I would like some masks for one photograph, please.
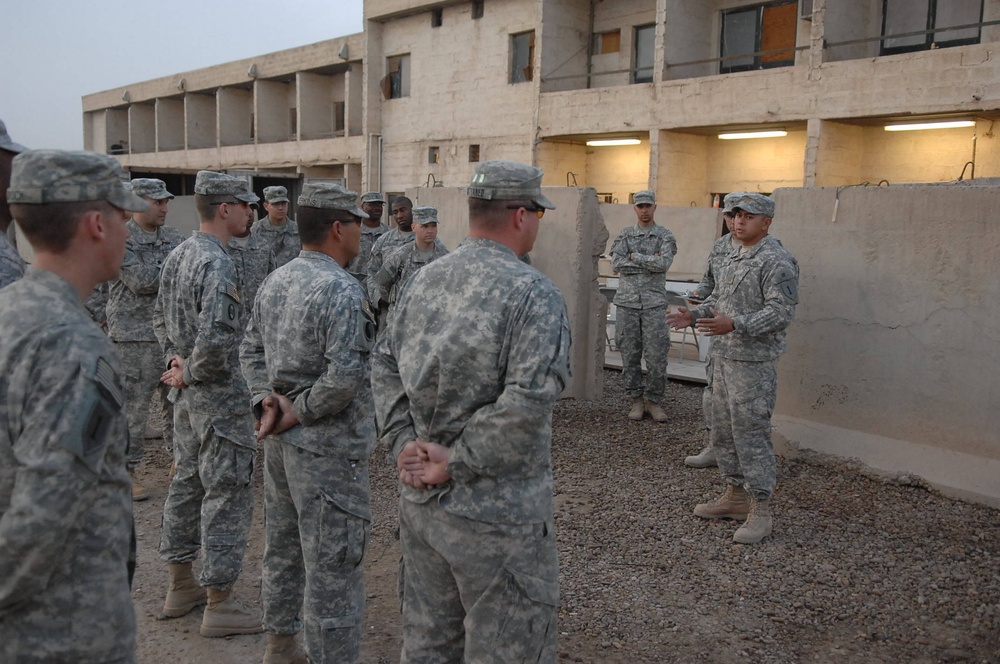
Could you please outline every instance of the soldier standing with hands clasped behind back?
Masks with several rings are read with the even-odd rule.
[[[288,216],[289,202],[287,188],[282,186],[271,186],[264,189],[264,207],[268,215],[254,222],[251,230],[252,234],[261,237],[270,245],[275,257],[277,266],[281,266],[295,258],[301,249],[301,244],[297,222]]]
[[[617,308],[616,344],[621,353],[626,394],[634,400],[628,415],[631,420],[641,420],[646,412],[658,423],[666,422],[668,418],[661,405],[666,386],[668,353],[670,345],[669,331],[666,323],[667,303],[665,274],[669,269],[677,250],[677,244],[672,232],[654,222],[656,208],[654,191],[645,190],[636,193],[633,198],[637,224],[622,231],[612,246],[612,268],[619,273],[619,285],[613,301]],[[648,371],[644,387],[641,362],[644,356]]]
[[[262,286],[241,352],[242,365],[249,382],[265,448],[265,547],[261,593],[268,641],[264,664],[306,662],[294,639],[301,625],[305,631],[305,649],[311,662],[349,663],[359,661],[364,602],[363,559],[370,531],[369,457],[376,443],[370,375],[370,352],[375,340],[375,322],[360,283],[342,268],[359,250],[363,212],[355,206],[356,193],[328,183],[306,183],[298,200],[299,225],[303,246],[300,256],[273,273]]]
[[[97,283],[117,277],[125,254],[127,212],[143,212],[149,204],[124,189],[122,169],[113,158],[91,152],[25,151],[14,158],[9,194],[12,209],[35,252],[35,261],[22,279],[0,292],[0,528],[0,662],[134,662],[136,621],[130,593],[130,542],[132,534],[132,500],[126,461],[127,428],[123,411],[122,365],[115,346],[91,320],[83,302]]]
[[[675,329],[695,324],[700,333],[717,337],[712,344],[713,373],[711,441],[726,488],[722,495],[710,502],[696,505],[694,515],[708,519],[746,519],[732,537],[736,543],[753,544],[772,533],[770,499],[776,484],[775,462],[771,438],[771,417],[776,397],[777,361],[786,348],[785,331],[792,321],[798,300],[798,264],[789,252],[768,233],[775,210],[774,200],[759,193],[745,193],[732,202],[733,232],[742,245],[731,252],[717,276],[713,295],[700,307],[689,311],[684,307],[667,318]]]
[[[470,236],[454,251],[417,271],[395,305],[393,323],[380,337],[373,359],[372,379],[381,438],[391,449],[400,473],[401,585],[404,641],[401,662],[556,662],[558,567],[553,517],[551,450],[551,422],[554,403],[569,380],[570,333],[563,298],[544,274],[517,259],[532,248],[545,211],[555,207],[541,192],[542,170],[526,165],[499,159],[478,164],[469,189]]]

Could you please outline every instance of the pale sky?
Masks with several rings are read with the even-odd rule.
[[[83,149],[81,99],[84,95],[163,76],[361,32],[363,0],[176,0],[146,2],[115,0],[5,0],[0,15],[0,114],[13,140],[30,148]]]

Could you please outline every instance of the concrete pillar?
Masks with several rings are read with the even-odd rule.
[[[709,170],[707,143],[710,137],[669,131],[659,131],[657,158],[657,178],[655,183],[658,194],[658,204],[665,205],[687,206],[693,204],[697,206],[710,205],[710,191],[708,187],[708,168]]]
[[[816,119],[810,119],[809,124],[809,140],[810,148],[815,142],[815,152],[811,155],[807,152],[805,186],[842,186],[859,183],[861,179],[864,154],[864,127]],[[813,170],[810,178],[810,166]]]

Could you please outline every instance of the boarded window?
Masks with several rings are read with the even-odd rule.
[[[592,55],[600,55],[620,52],[621,33],[620,29],[593,34]]]
[[[764,4],[725,11],[722,14],[721,58],[720,73],[725,73],[794,65],[798,11],[797,0],[786,0],[781,2]]]
[[[534,31],[511,35],[511,60],[510,83],[519,83],[533,80],[533,68],[535,35]]]
[[[381,82],[381,89],[384,99],[394,99],[410,96],[410,54],[387,57],[387,74]]]
[[[632,75],[633,83],[648,83],[653,81],[655,42],[655,25],[636,26],[634,37],[634,65]]]
[[[984,0],[883,0],[882,27],[882,54],[891,54],[979,43]],[[951,28],[973,25],[957,30]]]

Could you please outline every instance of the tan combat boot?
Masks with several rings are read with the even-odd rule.
[[[202,624],[200,630],[201,635],[207,637],[222,637],[236,635],[256,634],[263,631],[262,621],[258,612],[246,606],[231,596],[231,591],[208,588],[208,605],[205,610]]]
[[[294,635],[284,635],[268,634],[263,664],[308,664],[308,659],[305,652],[298,644]]]
[[[631,420],[638,421],[643,419],[645,412],[645,403],[644,399],[640,397],[633,398],[633,404],[628,414],[628,418]]]
[[[130,470],[129,474],[131,482],[131,494],[133,502],[138,502],[146,500],[150,497],[149,491],[141,484],[136,480],[135,470]]]
[[[185,615],[198,606],[204,605],[207,601],[206,590],[198,584],[192,573],[192,563],[171,564],[167,564],[170,582],[162,613],[159,619],[177,618]]]
[[[727,484],[726,490],[722,495],[710,502],[697,505],[694,510],[694,514],[699,517],[709,519],[744,519],[750,512],[750,499],[745,490],[741,487]]]
[[[769,503],[769,498],[759,499],[751,497],[751,506],[749,514],[743,525],[738,528],[733,537],[733,542],[744,544],[756,544],[772,533],[772,518]]]
[[[687,456],[684,460],[685,465],[695,468],[703,468],[714,467],[718,465],[714,449],[709,445],[702,450],[698,455],[691,456]]]
[[[645,400],[645,409],[650,415],[653,420],[658,423],[664,423],[668,421],[668,417],[660,405],[657,403]]]

